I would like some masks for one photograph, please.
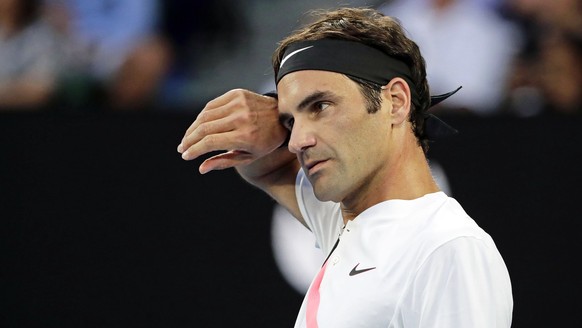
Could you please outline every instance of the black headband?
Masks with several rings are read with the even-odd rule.
[[[401,77],[408,83],[415,97],[416,93],[413,86],[410,69],[404,62],[389,56],[377,49],[358,42],[352,41],[332,39],[319,39],[321,40],[296,42],[288,46],[282,58],[277,76],[276,83],[280,81],[282,77],[289,73],[302,70],[321,70],[341,73],[381,85],[385,85],[395,77]]]
[[[358,78],[383,86],[396,77],[401,77],[407,82],[411,90],[412,102],[417,105],[419,98],[411,76],[410,68],[402,60],[392,57],[377,49],[359,42],[335,39],[321,39],[319,40],[303,41],[292,43],[286,48],[280,63],[279,70],[276,79],[276,84],[286,75],[293,72],[304,70],[319,70],[335,72]],[[427,124],[425,129],[427,136],[431,139],[445,135],[457,133],[457,131],[431,114],[427,114]],[[442,95],[431,96],[429,107],[434,106],[457,92],[461,87],[453,91]]]

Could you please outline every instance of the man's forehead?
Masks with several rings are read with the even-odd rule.
[[[354,83],[352,80],[345,75],[340,73],[318,70],[303,70],[287,74],[286,76],[281,79],[277,85],[277,90],[279,95],[287,93],[295,93],[306,92],[315,87],[322,88],[336,88],[339,86],[345,86],[345,84]]]

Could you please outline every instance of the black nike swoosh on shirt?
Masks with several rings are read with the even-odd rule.
[[[357,270],[357,266],[358,267],[360,263],[359,263],[350,271],[349,276],[353,276],[359,274],[375,269],[376,267],[367,268],[365,269]]]

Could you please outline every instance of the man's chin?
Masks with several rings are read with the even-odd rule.
[[[316,197],[319,201],[324,202],[330,201],[335,202],[337,203],[341,201],[336,189],[328,187],[327,185],[325,189],[320,185],[321,181],[319,181],[314,184],[312,181],[313,190]]]

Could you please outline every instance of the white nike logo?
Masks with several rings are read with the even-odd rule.
[[[314,46],[310,46],[306,47],[296,50],[292,52],[282,59],[279,69],[280,69],[289,58],[300,52],[308,49],[313,47]]]

